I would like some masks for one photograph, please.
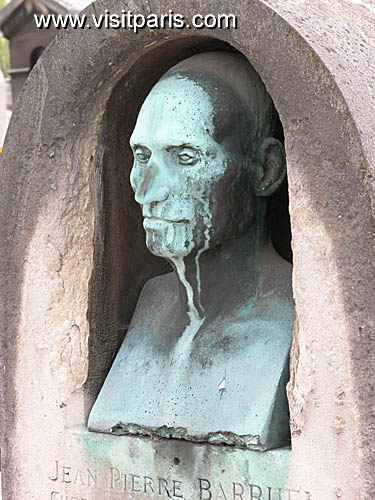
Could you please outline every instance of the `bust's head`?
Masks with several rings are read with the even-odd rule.
[[[142,105],[130,142],[134,155],[134,163],[130,178],[136,201],[141,204],[146,234],[146,243],[150,251],[156,255],[170,259],[183,257],[211,248],[252,231],[260,237],[259,230],[263,219],[260,200],[272,194],[282,181],[285,174],[285,154],[282,144],[274,137],[277,118],[270,97],[256,72],[245,58],[234,53],[211,52],[192,56],[170,69],[155,85]]]

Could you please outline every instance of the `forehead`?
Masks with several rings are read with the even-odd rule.
[[[185,78],[171,77],[158,83],[152,90],[143,104],[137,119],[137,122],[130,141],[131,144],[151,144],[160,145],[195,144],[200,145],[205,138],[212,137],[214,132],[213,119],[214,108],[212,100],[206,91],[198,84],[192,80]]]

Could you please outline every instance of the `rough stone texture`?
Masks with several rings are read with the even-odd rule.
[[[142,283],[148,278],[163,271],[163,263],[149,257],[144,247],[139,215],[131,196],[127,178],[131,163],[127,141],[140,105],[151,86],[167,68],[195,52],[219,48],[218,38],[244,53],[260,74],[280,113],[286,139],[294,256],[294,289],[298,322],[295,327],[290,394],[293,438],[289,488],[311,492],[311,500],[371,500],[375,497],[374,340],[374,191],[375,149],[373,139],[375,124],[374,69],[375,45],[373,7],[348,0],[192,1],[129,2],[99,0],[88,11],[166,12],[170,9],[190,17],[193,13],[232,12],[238,15],[238,30],[140,31],[137,35],[123,30],[69,30],[59,35],[45,53],[19,96],[1,161],[1,250],[0,255],[3,388],[1,434],[4,497],[11,500],[49,498],[52,490],[46,482],[56,460],[69,460],[85,468],[81,441],[73,440],[71,427],[85,427],[86,418],[126,330]],[[102,500],[103,496],[81,492],[82,498]],[[60,492],[69,494],[71,484],[62,482]]]

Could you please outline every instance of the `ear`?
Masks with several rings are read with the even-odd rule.
[[[275,192],[284,179],[286,174],[286,157],[283,144],[278,140],[274,138],[266,138],[263,142],[260,148],[259,155],[260,164],[259,166],[260,174],[258,178],[259,180],[255,189],[256,196],[269,196]]]

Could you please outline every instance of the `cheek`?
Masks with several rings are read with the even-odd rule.
[[[184,192],[184,196],[189,195],[198,200],[211,200],[225,174],[227,166],[227,163],[223,155],[217,154],[214,162],[212,158],[204,159],[198,168],[185,169],[181,187]]]
[[[137,187],[137,167],[135,161],[131,170],[129,179],[130,181],[131,186],[134,192],[136,191]]]

